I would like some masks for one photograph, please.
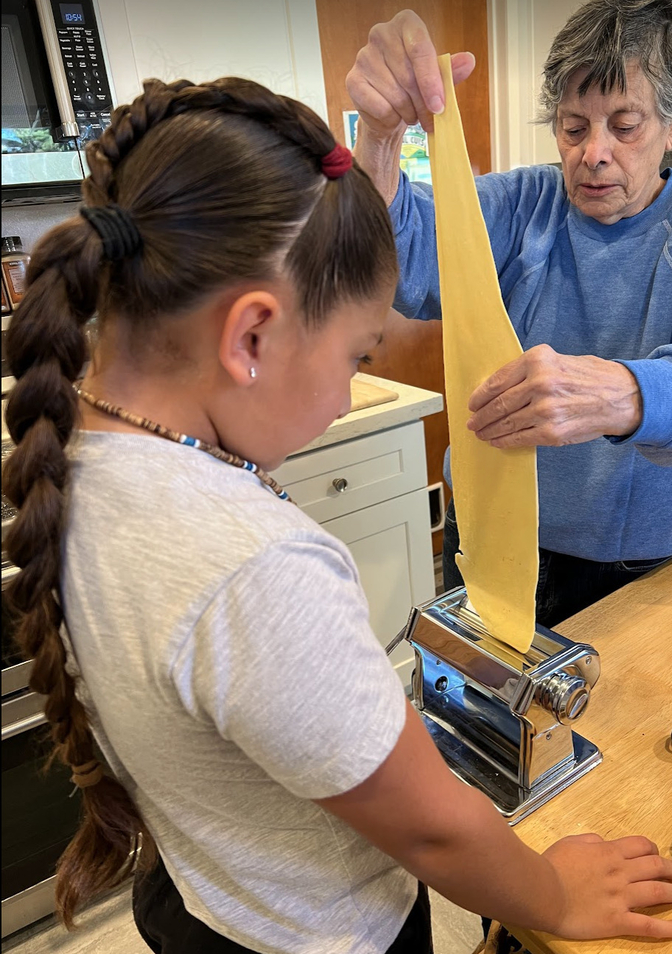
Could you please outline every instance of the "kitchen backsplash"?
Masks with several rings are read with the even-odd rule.
[[[9,207],[3,207],[2,216],[2,235],[20,235],[23,244],[24,250],[30,254],[39,238],[47,231],[67,218],[75,214],[78,207],[75,202]]]

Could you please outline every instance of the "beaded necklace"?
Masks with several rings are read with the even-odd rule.
[[[230,465],[252,472],[281,499],[293,502],[284,489],[269,475],[255,464],[244,459],[219,447],[193,437],[172,430],[133,413],[117,405],[96,398],[89,393],[74,385],[75,390],[79,398],[92,407],[104,413],[118,418],[127,423],[144,429],[171,441],[198,449]]]

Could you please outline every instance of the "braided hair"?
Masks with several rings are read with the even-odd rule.
[[[397,277],[393,235],[384,202],[357,164],[339,180],[326,180],[319,161],[334,149],[335,139],[327,127],[309,108],[245,79],[227,78],[199,85],[182,80],[168,84],[150,79],[134,103],[118,107],[101,138],[86,148],[90,174],[81,187],[87,209],[113,207],[133,220],[139,236],[134,253],[110,260],[92,216],[75,215],[45,235],[34,250],[28,271],[26,293],[8,331],[8,359],[16,383],[7,405],[6,422],[16,447],[4,466],[4,491],[19,511],[6,537],[6,553],[20,570],[7,594],[18,617],[17,640],[26,657],[34,659],[30,687],[43,695],[56,757],[80,774],[98,759],[94,741],[68,662],[60,629],[67,620],[61,592],[61,543],[67,520],[68,466],[67,446],[78,420],[73,382],[80,377],[87,355],[87,326],[95,314],[100,323],[123,321],[139,347],[150,328],[168,316],[188,320],[189,310],[214,289],[245,280],[271,279],[281,272],[292,280],[306,325],[325,323],[337,303],[368,299]],[[157,858],[154,843],[131,797],[108,771],[97,784],[82,786],[83,818],[80,829],[58,863],[56,887],[57,911],[69,929],[76,909],[98,893],[121,882],[137,863],[149,869]]]

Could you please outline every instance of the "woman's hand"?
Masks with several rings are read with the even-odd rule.
[[[389,206],[395,195],[399,181],[399,165],[403,133],[407,126],[421,122],[426,131],[432,131],[434,114],[442,112],[445,103],[443,83],[439,68],[437,54],[424,22],[411,10],[403,10],[388,22],[376,25],[371,29],[367,45],[359,52],[355,64],[346,78],[346,85],[353,104],[360,114],[355,151],[358,162],[371,178]],[[475,60],[471,53],[458,53],[452,56],[453,78],[455,85],[467,78],[474,68]]]
[[[445,101],[443,85],[436,51],[424,22],[412,10],[402,10],[391,21],[375,25],[370,31],[367,45],[359,52],[354,66],[346,78],[346,86],[356,108],[369,128],[381,136],[393,136],[406,127],[420,122],[427,131],[433,130],[433,115],[443,111]],[[453,79],[456,84],[467,78],[476,64],[471,53],[459,53],[452,57]]]
[[[531,349],[496,372],[472,393],[468,408],[474,413],[466,425],[481,439],[499,448],[539,445],[559,446],[584,442],[606,435],[623,436],[633,433],[641,424],[642,410],[641,392],[633,375],[623,364],[593,356],[573,356],[558,354],[549,345],[540,345]]]

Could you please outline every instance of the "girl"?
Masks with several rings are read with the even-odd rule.
[[[23,569],[11,594],[22,617],[19,640],[35,662],[31,686],[44,696],[58,756],[71,767],[85,804],[83,826],[59,864],[57,895],[60,914],[69,928],[76,908],[129,873],[143,845],[134,890],[135,922],[151,950],[165,954],[252,951],[258,954],[423,954],[432,948],[425,883],[479,914],[577,938],[625,934],[672,936],[672,926],[631,909],[672,898],[672,867],[644,837],[606,843],[596,836],[562,840],[540,857],[522,844],[485,797],[457,781],[442,761],[369,627],[366,604],[348,550],[300,511],[266,473],[348,411],[350,377],[380,339],[397,277],[393,237],[383,201],[324,124],[306,107],[245,80],[226,79],[205,84],[149,82],[134,104],[119,108],[101,139],[88,147],[89,176],[80,213],[46,235],[32,257],[28,291],[9,333],[10,362],[17,381],[6,415],[17,448],[5,468],[6,492],[21,510],[6,540],[9,557]],[[86,324],[99,313],[99,339],[84,378]]]

